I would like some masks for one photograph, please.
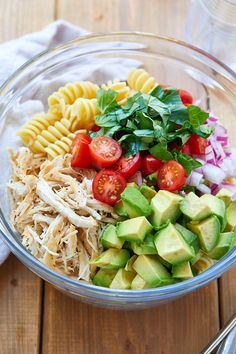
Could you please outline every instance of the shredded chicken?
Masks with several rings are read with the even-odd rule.
[[[52,269],[60,273],[78,279],[89,281],[95,270],[94,266],[89,266],[89,260],[101,252],[103,247],[99,241],[102,232],[107,223],[115,223],[117,216],[113,213],[113,208],[94,199],[92,192],[92,179],[96,172],[92,170],[84,170],[74,171],[70,166],[71,155],[60,156],[50,161],[32,154],[29,149],[21,147],[15,155],[11,150],[12,175],[9,185],[9,189],[13,204],[11,216],[11,220],[14,227],[22,236],[22,243],[35,257]]]

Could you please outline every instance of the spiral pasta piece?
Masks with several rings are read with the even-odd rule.
[[[47,154],[48,159],[53,159],[58,156],[63,156],[67,153],[70,152],[73,140],[75,136],[75,134],[74,133],[70,133],[67,137],[64,137],[54,143],[49,144],[48,147],[45,148],[45,151]]]
[[[46,154],[45,148],[49,146],[51,143],[55,143],[56,141],[61,139],[69,135],[71,131],[70,132],[71,123],[70,121],[64,118],[60,119],[62,120],[56,122],[55,124],[50,126],[45,130],[42,131],[37,137],[35,141],[30,147],[31,151],[35,153],[42,153]]]
[[[21,127],[21,128],[17,133],[18,136],[20,136],[24,144],[28,146],[31,146],[34,142],[37,136],[38,135],[44,130],[48,128],[49,126],[53,124],[61,118],[61,115],[60,115],[50,112],[47,113],[43,112],[38,114],[37,114],[25,124]]]
[[[128,75],[128,79],[127,80],[128,84],[133,90],[142,92],[143,93],[149,93],[157,84],[154,79],[154,78],[149,75],[150,74],[143,69],[132,68],[134,69],[131,69]]]
[[[101,87],[106,90],[111,89],[117,92],[118,92],[118,94],[116,98],[117,103],[121,105],[123,105],[127,103],[127,100],[130,95],[131,91],[129,87],[126,83],[127,82],[120,82],[119,80],[115,80],[112,82],[113,81],[108,81],[107,85],[103,84]]]
[[[60,106],[62,101],[67,105],[72,104],[76,101],[75,100],[81,97],[86,98],[95,98],[98,87],[97,85],[89,81],[80,81],[82,82],[77,82],[69,83],[62,87],[57,91],[50,95],[48,99],[48,103],[49,107],[55,106],[56,105]]]
[[[90,99],[80,98],[75,101],[73,105],[67,107],[66,113],[65,116],[71,123],[71,131],[74,132],[79,129],[85,129],[89,130],[93,127],[94,123],[94,116],[100,113],[100,111],[97,105],[97,100],[95,99]]]

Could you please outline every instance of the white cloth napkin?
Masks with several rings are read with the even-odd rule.
[[[0,69],[0,85],[19,67],[31,58],[41,52],[57,45],[63,42],[71,40],[88,32],[83,29],[75,26],[63,20],[59,20],[44,28],[42,31],[26,35],[19,38],[0,45],[0,60],[1,64]],[[0,238],[0,265],[4,262],[10,251]]]

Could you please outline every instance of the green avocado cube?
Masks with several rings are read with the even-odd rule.
[[[234,231],[234,230],[236,226],[236,201],[234,201],[230,203],[226,210],[226,218],[227,222],[226,227],[226,231]]]
[[[213,265],[214,265],[215,261],[208,257],[207,255],[203,254],[202,255],[198,261],[194,264],[192,266],[193,271],[197,274],[196,275],[201,273],[209,268]]]
[[[220,199],[210,194],[205,194],[200,197],[200,200],[207,205],[211,210],[211,214],[217,216],[221,224],[221,231],[223,231],[226,225],[226,210],[224,202]]]
[[[157,254],[157,251],[154,242],[153,236],[150,234],[148,234],[143,241],[144,242],[131,242],[131,247],[133,251],[136,255],[147,254]]]
[[[194,249],[188,244],[182,236],[180,232],[175,228],[173,224],[169,223],[169,225],[165,228],[160,230],[155,236],[154,242],[158,253],[161,257],[169,263],[173,265],[182,263],[191,260],[195,255]]]
[[[121,197],[124,207],[128,214],[130,218],[134,218],[140,216],[149,216],[152,212],[152,210],[150,206],[148,201],[137,188],[133,187],[126,187],[124,191],[122,192]]]
[[[122,217],[127,218],[128,216],[128,214],[125,208],[124,207],[122,200],[121,200],[115,204],[114,208],[114,212],[118,215]]]
[[[139,290],[147,288],[149,288],[148,284],[147,284],[143,278],[141,278],[139,274],[136,274],[136,275],[131,284],[131,289],[134,290]]]
[[[104,269],[100,269],[95,275],[92,281],[95,285],[105,287],[109,287],[117,272],[117,270]]]
[[[130,241],[143,241],[147,233],[148,233],[152,230],[152,226],[144,216],[140,216],[132,219],[126,220],[117,224],[117,235],[120,239]]]
[[[228,232],[224,233],[221,233],[217,244],[214,249],[210,252],[208,254],[209,257],[214,259],[218,260],[224,256],[230,249],[233,243],[234,243],[234,239],[235,237],[234,232]]]
[[[229,189],[225,188],[221,188],[217,194],[216,193],[216,197],[220,199],[224,202],[226,208],[230,203],[231,201],[231,196],[233,195],[233,191],[232,193]]]
[[[113,279],[109,287],[113,289],[129,289],[131,288],[131,284],[135,276],[135,273],[124,270],[126,269],[120,268]]]
[[[189,245],[192,246],[196,254],[198,253],[200,247],[199,246],[198,237],[192,232],[186,228],[181,225],[177,223],[176,222],[175,227],[175,228],[180,232],[182,236]]]
[[[192,278],[193,276],[192,270],[189,262],[185,262],[177,265],[173,265],[172,269],[172,273],[174,278],[177,278],[185,280]]]
[[[101,242],[105,249],[106,248],[114,248],[121,249],[124,243],[124,240],[119,239],[116,232],[116,227],[112,224],[111,224],[107,226],[103,232],[101,238]]]
[[[155,287],[170,284],[171,280],[171,276],[169,272],[167,270],[158,260],[156,256],[152,255],[140,255],[136,260],[133,265],[133,267],[139,276],[151,287]]]
[[[190,230],[198,236],[199,243],[202,250],[208,253],[209,252],[215,247],[218,241],[220,234],[221,227],[220,223],[218,219],[215,215],[212,216],[202,221],[197,223],[193,223],[191,222],[187,225]]]
[[[134,182],[129,182],[128,184],[127,182],[127,187],[132,187],[138,189],[139,189],[138,185]]]
[[[92,265],[106,269],[116,269],[123,268],[126,264],[128,260],[130,257],[130,253],[127,249],[123,249],[109,248],[109,249],[103,252],[98,256],[94,259],[89,262]]]
[[[133,268],[133,264],[136,259],[137,259],[137,255],[133,255],[127,262],[124,269],[127,271],[131,272],[135,272],[136,273]]]
[[[156,195],[152,198],[151,203],[151,205],[153,212],[150,218],[150,220],[153,226],[158,227],[162,224],[169,220],[174,223],[180,215],[180,203],[183,199],[184,198],[179,195],[163,190],[159,190]]]
[[[211,215],[213,213],[212,212],[209,206],[200,199],[197,195],[192,192],[190,192],[184,199],[180,204],[180,208],[181,212],[192,220],[196,220],[198,221],[203,219]]]
[[[149,202],[150,203],[152,199],[157,193],[153,187],[152,188],[144,184],[140,187],[140,191],[143,195]]]

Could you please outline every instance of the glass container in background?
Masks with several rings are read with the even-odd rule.
[[[185,23],[184,34],[185,40],[211,54],[229,66],[236,71],[236,0],[192,0],[189,12]]]

